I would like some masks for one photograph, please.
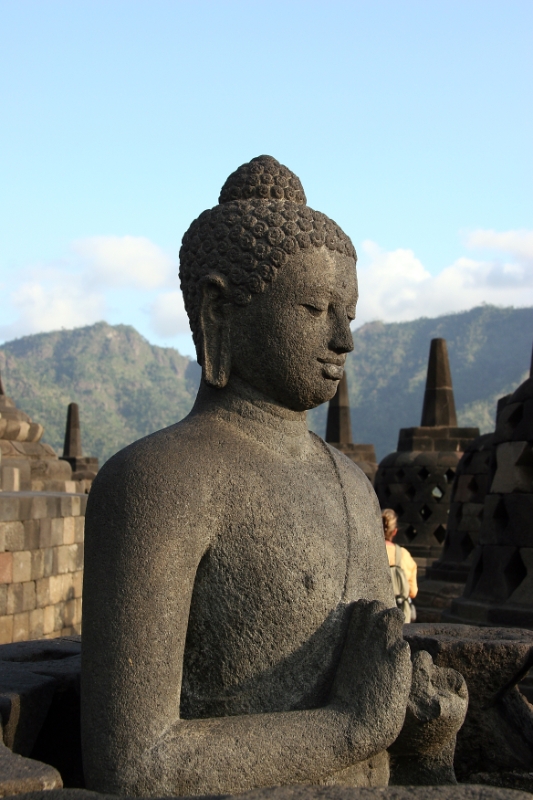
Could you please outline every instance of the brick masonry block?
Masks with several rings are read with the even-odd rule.
[[[44,573],[44,551],[39,549],[31,550],[31,580],[37,580],[43,577]]]
[[[20,507],[20,498],[19,493],[14,493],[10,494],[6,493],[0,493],[0,521],[11,521],[20,519],[19,509]]]
[[[29,639],[30,628],[29,621],[29,613],[26,612],[13,615],[13,642],[21,641],[25,641]]]
[[[8,587],[4,584],[0,586],[0,616],[3,616],[7,614],[7,593]]]
[[[7,522],[1,523],[4,529],[5,539],[5,550],[11,552],[24,550],[24,526],[22,522],[18,521]]]
[[[61,575],[52,575],[49,579],[49,600],[50,604],[54,605],[60,602],[63,598],[63,581]]]
[[[76,599],[66,601],[64,605],[62,611],[62,618],[64,626],[72,626],[76,620]]]
[[[54,610],[54,626],[53,631],[61,631],[63,627],[63,610],[65,603],[61,602],[56,604],[53,606]]]
[[[51,546],[51,533],[52,519],[41,519],[40,522],[40,533],[39,544],[40,548],[47,548]]]
[[[84,541],[84,529],[85,517],[75,517],[75,542],[80,542]]]
[[[13,639],[13,615],[5,616],[0,616],[0,644],[12,643]]]
[[[50,578],[46,577],[48,578],[43,578],[36,581],[36,601],[37,607],[44,607],[50,604]]]
[[[74,595],[75,598],[81,598],[82,594],[83,582],[83,571],[81,570],[76,572],[72,576],[72,583]]]
[[[61,498],[61,515],[64,517],[75,516],[79,516],[81,512],[81,497],[69,495]]]
[[[23,583],[14,583],[7,586],[6,611],[7,614],[13,614],[20,613],[24,610],[23,605]]]
[[[20,551],[13,553],[13,582],[23,582],[31,580],[31,551]]]
[[[47,605],[43,610],[43,631],[45,636],[50,635],[54,631],[55,611],[55,605]]]
[[[58,546],[63,544],[64,530],[64,518],[56,518],[52,519],[51,528],[51,546]]]
[[[8,584],[12,582],[13,578],[13,554],[9,552],[0,553],[0,584]]]
[[[26,520],[24,523],[24,546],[20,549],[29,550],[37,550],[40,546],[40,524],[39,520]]]
[[[53,574],[54,554],[54,548],[50,547],[43,550],[43,576],[48,577]]]
[[[0,552],[4,552],[6,548],[5,545],[5,531],[4,527],[5,523],[1,522],[0,523]]]
[[[61,545],[61,546],[53,548],[54,552],[54,559],[53,574],[57,575],[61,575],[70,571],[70,563],[71,559],[70,554],[70,545]]]
[[[44,633],[44,610],[41,608],[37,608],[30,612],[29,617],[30,639],[38,639],[42,637]]]
[[[31,513],[28,518],[35,519],[41,519],[45,518],[49,516],[47,506],[47,500],[46,496],[40,496],[34,495],[32,499],[31,509]]]
[[[75,516],[64,517],[64,531],[63,542],[67,545],[74,544],[75,540]]]
[[[79,626],[80,630],[76,632],[81,632],[82,612],[82,598],[80,597],[75,599],[75,610],[73,624]]]
[[[31,611],[36,608],[36,589],[34,581],[29,581],[22,584],[22,611]]]

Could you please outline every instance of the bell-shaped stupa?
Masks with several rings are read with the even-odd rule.
[[[444,613],[443,620],[481,625],[513,626],[533,629],[533,363],[533,359],[529,378],[509,397],[499,415],[493,441],[494,453],[491,464],[490,489],[484,500],[483,515],[478,544],[473,554],[464,594],[453,602],[450,611]]]
[[[397,451],[387,456],[380,462],[375,480],[375,488],[382,508],[392,508],[398,515],[399,531],[395,541],[408,549],[418,563],[420,577],[424,575],[426,569],[441,553],[446,534],[452,486],[458,465],[465,449],[479,434],[479,429],[458,427],[446,341],[438,338],[431,341],[421,426],[400,430]]]

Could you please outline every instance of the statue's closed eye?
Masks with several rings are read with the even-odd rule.
[[[304,308],[306,308],[312,316],[318,317],[322,315],[325,311],[326,309],[318,307],[314,305],[310,304],[302,304]]]

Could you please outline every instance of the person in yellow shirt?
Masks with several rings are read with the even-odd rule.
[[[401,556],[401,563],[397,565],[397,546],[393,541],[398,531],[397,522],[397,514],[391,509],[384,509],[382,512],[382,520],[389,565],[392,567],[396,565],[401,566],[406,576],[409,587],[409,598],[415,598],[418,592],[417,579],[417,565],[408,550],[402,547],[399,548]],[[409,622],[413,616],[407,606],[403,609],[406,617],[406,622]]]

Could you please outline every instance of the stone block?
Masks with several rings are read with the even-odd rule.
[[[43,577],[44,573],[44,551],[39,549],[31,550],[31,580],[37,580]]]
[[[43,608],[43,630],[45,636],[50,634],[54,632],[55,614],[55,605],[49,605]]]
[[[84,530],[85,518],[80,516],[81,517],[75,517],[75,542],[80,542],[84,541]]]
[[[52,520],[49,518],[40,520],[40,525],[39,548],[46,548],[51,546],[51,530]]]
[[[61,515],[64,517],[75,516],[79,516],[81,512],[81,500],[79,496],[75,495],[68,495],[61,499]]]
[[[0,584],[0,616],[3,616],[7,614],[7,594],[8,586],[5,584]]]
[[[533,606],[533,547],[524,547],[520,549],[520,557],[527,571],[526,575],[508,600],[509,605],[521,605],[531,609]]]
[[[512,434],[512,440],[526,440],[533,441],[533,399],[530,398],[524,402],[522,418],[518,423]]]
[[[82,614],[82,597],[76,597],[75,602],[74,625],[80,626],[80,630],[76,632],[81,632]]]
[[[5,523],[1,522],[0,523],[0,552],[5,552],[5,531],[4,527]]]
[[[63,610],[65,603],[61,602],[54,605],[54,626],[53,631],[62,631],[63,627]]]
[[[50,604],[50,590],[49,592],[50,584],[50,578],[46,577],[48,578],[43,578],[36,581],[36,603],[37,607],[44,607]]]
[[[44,633],[44,612],[42,608],[36,608],[29,613],[30,636],[33,639],[38,639],[42,637]]]
[[[72,576],[72,583],[74,595],[75,598],[81,598],[82,594],[83,582],[83,571],[81,570],[76,572]]]
[[[5,493],[0,493],[0,521],[4,521],[19,520],[19,497],[17,492],[10,495]]]
[[[13,615],[4,615],[0,617],[0,644],[12,643],[13,639]]]
[[[53,574],[54,558],[54,548],[50,547],[43,550],[43,576],[48,577]]]
[[[69,545],[75,542],[75,516],[64,517],[64,533],[63,540],[64,544]]]
[[[42,519],[52,515],[48,514],[47,500],[47,496],[38,496],[34,495],[32,499],[30,519]]]
[[[13,642],[24,641],[28,641],[30,633],[29,615],[28,611],[13,615]]]
[[[61,545],[61,546],[54,548],[54,574],[60,575],[72,571],[71,567],[73,559],[71,551],[72,547],[77,547],[77,545]]]
[[[0,583],[4,584],[8,584],[12,582],[13,578],[13,554],[10,552],[2,552],[0,555]]]
[[[20,551],[13,553],[13,582],[25,582],[31,580],[31,551]]]
[[[6,466],[0,466],[2,491],[17,492],[21,490],[21,477],[19,468],[12,466]]]
[[[62,613],[61,615],[64,628],[65,627],[70,627],[76,620],[76,599],[72,599],[67,601],[63,604]]]
[[[41,796],[44,790],[50,790],[53,795],[55,790],[60,790],[63,784],[59,773],[53,767],[33,759],[25,758],[9,750],[4,744],[0,742],[0,797],[36,792]]]
[[[63,582],[62,575],[52,575],[49,579],[49,598],[50,604],[55,604],[60,602],[63,598]]]
[[[527,442],[504,442],[498,445],[496,449],[497,468],[491,487],[491,493],[533,492],[533,451],[531,445]]]
[[[73,546],[73,552],[72,571],[83,570],[84,566],[84,543],[82,542]]]
[[[0,523],[3,528],[5,536],[5,549],[8,551],[21,551],[25,549],[24,542],[25,537],[24,530],[24,524],[20,521],[12,521],[8,522]]]
[[[51,520],[51,545],[56,546],[63,545],[64,541],[64,518],[56,518]]]
[[[7,586],[6,605],[6,613],[11,614],[20,613],[24,610],[23,605],[23,583],[14,583]]]
[[[22,584],[22,611],[30,611],[36,608],[36,589],[34,581],[29,581]]]
[[[26,520],[24,523],[24,546],[20,549],[29,550],[37,550],[40,546],[40,522],[37,520]]]

